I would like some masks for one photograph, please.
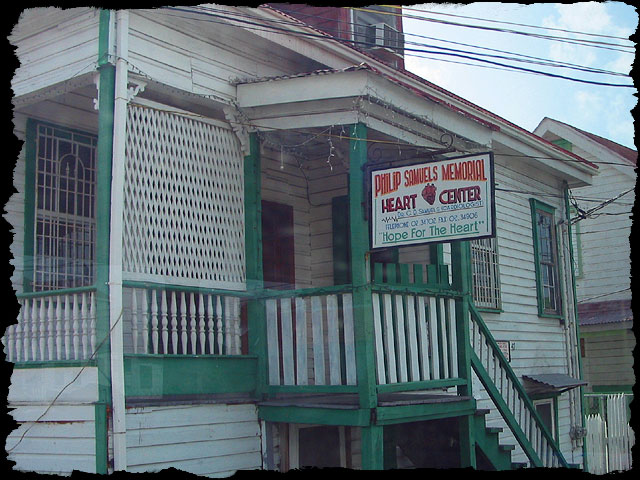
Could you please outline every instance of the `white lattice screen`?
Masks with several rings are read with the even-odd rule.
[[[155,109],[130,105],[128,111],[124,198],[123,273],[125,279],[153,281],[171,284],[233,289],[244,288],[245,284],[243,158],[238,141],[233,132],[218,125]]]

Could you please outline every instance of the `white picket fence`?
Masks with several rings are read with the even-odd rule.
[[[635,442],[634,433],[629,424],[627,412],[627,404],[626,395],[621,394],[599,396],[604,403],[601,413],[586,416],[588,472],[595,474],[604,474],[612,472],[630,470],[632,466],[632,448]]]

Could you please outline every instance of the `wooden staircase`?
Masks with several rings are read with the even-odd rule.
[[[486,416],[490,411],[487,409],[478,409],[474,416],[474,431],[476,443],[477,463],[478,470],[509,470],[522,467],[523,465],[512,462],[512,452],[516,446],[499,443],[499,434],[503,431],[502,427],[494,427],[486,425]]]

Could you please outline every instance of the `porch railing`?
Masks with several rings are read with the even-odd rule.
[[[129,282],[129,288],[124,288],[123,301],[125,308],[125,325],[131,337],[127,345],[128,353],[141,354],[195,355],[242,355],[241,292],[230,292],[195,288],[147,285],[131,286],[136,284]]]
[[[96,348],[96,305],[94,288],[83,287],[83,288],[21,294],[17,295],[20,306],[18,323],[8,327],[3,340],[6,349],[7,359],[12,362],[24,362],[82,360],[90,359]]]
[[[457,353],[457,343],[455,321],[455,301],[453,297],[440,296],[379,289],[374,288],[373,299],[373,316],[374,326],[377,380],[379,385],[458,378]]]
[[[357,383],[356,373],[355,344],[351,287],[335,287],[326,289],[308,289],[270,293],[270,298],[265,299],[268,369],[268,382],[270,386],[351,386]]]
[[[470,304],[470,320],[471,362],[474,370],[511,431],[531,463],[531,467],[559,467],[568,468],[568,464],[553,437],[542,421],[520,382],[507,361],[477,310]]]

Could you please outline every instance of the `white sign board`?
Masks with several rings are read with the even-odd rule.
[[[492,153],[488,152],[443,160],[371,171],[371,248],[382,248],[488,237],[494,236],[494,181]]]

